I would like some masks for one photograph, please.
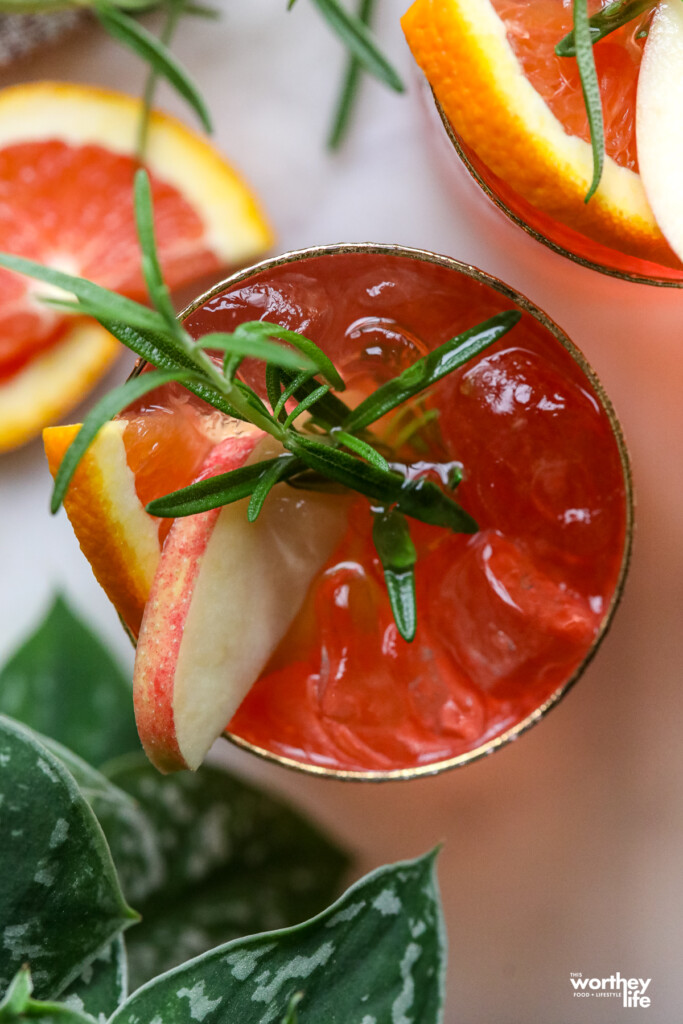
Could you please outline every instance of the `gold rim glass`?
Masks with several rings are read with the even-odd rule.
[[[533,238],[553,251],[584,267],[621,280],[660,287],[683,288],[683,271],[627,256],[591,240],[586,236],[555,222],[510,189],[484,165],[456,132],[436,98],[432,93],[438,115],[455,152],[475,182],[503,214]],[[580,251],[572,251],[572,244]],[[557,239],[553,238],[553,233],[557,233]]]
[[[181,319],[186,320],[212,300],[258,275],[284,265],[302,263],[308,260],[344,254],[378,254],[434,264],[465,276],[491,289],[536,320],[569,354],[585,375],[595,397],[606,414],[617,449],[622,472],[625,500],[625,538],[617,582],[598,631],[579,666],[547,699],[519,722],[464,753],[427,764],[383,771],[367,771],[349,770],[304,762],[267,750],[236,735],[225,734],[232,743],[269,761],[313,775],[346,780],[367,781],[407,780],[438,773],[453,768],[460,767],[492,753],[519,736],[544,717],[572,687],[594,656],[609,627],[621,596],[630,556],[633,520],[633,505],[630,467],[621,429],[611,404],[594,372],[583,355],[552,320],[525,297],[488,274],[454,259],[425,251],[397,246],[366,243],[329,245],[290,252],[238,271],[215,285],[197,298],[182,312]]]

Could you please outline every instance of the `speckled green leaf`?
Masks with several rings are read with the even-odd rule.
[[[155,980],[131,996],[111,1019],[111,1024],[261,1024],[275,1024],[292,1017],[294,993],[302,993],[296,1012],[298,1024],[438,1024],[442,1019],[445,948],[442,920],[434,872],[433,854],[420,859],[379,869],[353,886],[338,902],[314,919],[296,927],[231,942]]]
[[[120,935],[89,964],[85,967],[81,974],[60,996],[60,1001],[73,1010],[90,1015],[101,1021],[107,1019],[128,996],[126,951],[123,935]]]
[[[43,622],[16,652],[0,672],[0,711],[61,742],[92,764],[99,764],[120,754],[139,749],[133,714],[130,684],[103,645],[84,623],[73,613],[61,597],[57,597]]]
[[[24,962],[30,965],[38,999],[54,999],[81,973],[83,969],[135,916],[124,901],[104,835],[94,815],[68,771],[26,727],[0,716],[0,935],[0,992],[5,989]]]
[[[33,986],[30,970],[27,966],[21,968],[12,981],[0,1003],[0,1024],[24,1024],[30,1020],[37,1024],[97,1024],[94,1018],[62,1002],[37,1001],[32,998]]]
[[[149,893],[157,890],[164,869],[157,826],[151,822],[145,809],[138,799],[117,786],[107,777],[57,742],[43,737],[43,742],[68,770],[95,814],[104,832],[124,891],[128,900],[138,909]],[[133,755],[134,763],[142,762],[156,775],[161,778],[142,755]]]
[[[137,846],[121,846],[128,833],[116,833],[116,822],[102,819],[126,896],[142,915],[142,922],[126,935],[131,989],[157,974],[212,947],[233,938],[294,924],[321,910],[338,894],[342,875],[348,863],[346,855],[306,819],[281,802],[217,768],[205,767],[198,772],[162,777],[142,757],[131,756],[111,767],[110,779],[134,797],[145,823],[137,829]]]

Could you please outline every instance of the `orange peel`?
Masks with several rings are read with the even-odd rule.
[[[606,157],[601,185],[589,203],[584,202],[592,177],[592,152],[590,144],[568,132],[527,78],[506,36],[506,27],[490,0],[416,0],[401,21],[411,51],[454,129],[489,169],[538,209],[607,246],[633,256],[665,265],[678,265],[657,224],[647,200],[639,174]]]
[[[136,493],[134,475],[127,462],[123,436],[128,422],[122,419],[106,422],[81,460],[64,499],[64,506],[82,550],[91,565],[95,576],[132,634],[137,636],[145,606],[160,557],[160,545],[156,520],[146,512]],[[80,424],[47,428],[42,433],[51,474],[55,475],[67,449],[80,429]]]

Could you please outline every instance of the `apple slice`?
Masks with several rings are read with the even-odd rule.
[[[639,170],[647,198],[658,224],[668,243],[679,258],[683,260],[683,191],[681,187],[681,168],[683,164],[683,3],[679,0],[661,0],[656,9],[645,46],[638,80],[636,122],[636,134]]]
[[[303,492],[280,483],[271,491],[255,524],[247,520],[247,498],[223,508],[176,520],[168,533],[143,619],[134,668],[134,699],[139,735],[150,760],[163,772],[186,768],[196,769],[237,709],[299,611],[310,584],[344,534],[349,503],[336,496]],[[200,476],[213,475],[282,453],[281,445],[260,431],[225,439],[213,449]]]

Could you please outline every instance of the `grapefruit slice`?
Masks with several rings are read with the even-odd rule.
[[[408,43],[454,129],[492,172],[539,210],[604,245],[632,256],[668,266],[681,266],[664,238],[647,199],[638,170],[631,133],[622,131],[624,121],[633,128],[636,80],[642,45],[629,35],[627,26],[595,47],[606,114],[607,157],[600,187],[589,203],[583,202],[592,178],[592,155],[574,60],[554,56],[553,47],[571,27],[571,9],[559,0],[417,0],[401,20]]]
[[[681,129],[681,116],[683,109],[683,5],[677,0],[663,0],[657,6],[645,47],[638,84],[636,128],[641,175],[647,196],[659,224],[673,250],[683,261],[683,203],[680,186],[680,169],[683,164],[683,133]]]
[[[32,438],[44,423],[49,423],[60,417],[64,410],[77,404],[85,393],[97,382],[120,351],[118,342],[98,324],[87,320],[78,320],[63,333],[58,342],[35,355],[24,367],[22,371],[0,380],[0,452],[20,446]]]
[[[132,194],[136,136],[141,110],[141,102],[128,96],[90,87],[60,83],[36,83],[9,88],[0,93],[0,249],[75,273],[134,298],[146,298],[133,215]],[[174,119],[155,112],[151,119],[147,163],[151,180],[161,264],[169,286],[173,289],[224,266],[242,262],[262,252],[271,242],[271,232],[255,200],[233,169],[201,138]],[[118,351],[105,331],[93,330],[84,335],[81,323],[47,308],[38,301],[46,287],[5,270],[0,271],[0,388],[28,397],[18,423],[0,421],[0,451],[22,442],[74,405]],[[59,363],[62,400],[56,387],[51,400],[28,389],[36,374],[46,383]],[[35,360],[49,352],[52,358],[41,368]],[[74,344],[79,348],[83,359],[71,361]],[[34,377],[21,380],[32,369]]]

